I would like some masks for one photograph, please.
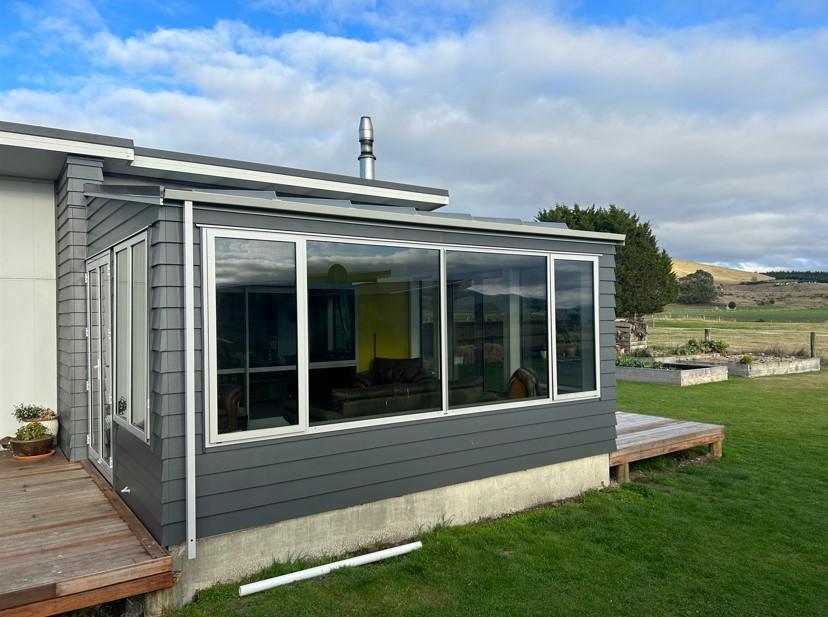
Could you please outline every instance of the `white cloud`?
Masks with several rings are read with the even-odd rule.
[[[458,34],[445,33],[429,39],[365,41],[301,31],[274,37],[239,22],[222,22],[209,29],[161,30],[128,38],[118,38],[97,23],[77,25],[87,32],[71,52],[84,54],[90,69],[49,86],[0,92],[0,116],[6,119],[133,137],[138,144],[346,173],[356,172],[356,125],[360,114],[372,113],[377,132],[378,177],[450,188],[453,210],[528,218],[556,201],[605,204],[613,202],[651,220],[662,242],[675,256],[712,261],[786,266],[801,258],[812,267],[828,267],[828,218],[823,214],[828,178],[828,30],[757,36],[717,26],[676,31],[643,31],[630,27],[586,27],[544,16],[502,11]]]

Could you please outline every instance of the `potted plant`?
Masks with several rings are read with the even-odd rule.
[[[10,445],[14,458],[18,460],[25,460],[30,461],[43,459],[53,454],[52,442],[53,436],[49,434],[43,424],[36,422],[28,422],[17,430],[16,437],[10,440]]]
[[[56,413],[52,410],[43,406],[32,404],[21,404],[15,406],[13,413],[14,417],[21,423],[38,423],[43,425],[48,434],[54,437],[58,436],[59,424]]]
[[[558,349],[562,356],[568,358],[573,358],[577,356],[577,347],[575,343],[567,332],[557,334],[556,340]]]

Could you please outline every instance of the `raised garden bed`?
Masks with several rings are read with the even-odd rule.
[[[750,355],[751,363],[745,363],[741,361],[746,355],[720,354],[700,354],[689,356],[672,356],[657,358],[661,362],[667,364],[679,362],[691,366],[726,366],[730,376],[747,377],[751,378],[767,376],[820,371],[820,358],[810,358],[783,357],[760,355]]]
[[[728,366],[702,366],[698,364],[664,363],[658,368],[646,368],[622,366],[616,366],[616,378],[622,380],[680,386],[681,387],[728,380]]]

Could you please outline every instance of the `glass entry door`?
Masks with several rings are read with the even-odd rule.
[[[90,261],[87,266],[87,300],[88,382],[89,416],[87,440],[89,458],[111,482],[112,476],[112,419],[112,321],[111,276],[109,257],[105,256]]]

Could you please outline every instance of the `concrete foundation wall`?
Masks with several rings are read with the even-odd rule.
[[[57,409],[56,334],[56,275],[54,185],[49,181],[0,177],[0,437],[16,432],[18,424],[10,415],[14,405],[22,402],[39,404]]]
[[[305,558],[331,557],[380,543],[399,543],[439,524],[459,525],[516,512],[541,504],[572,497],[588,490],[607,486],[609,482],[608,455],[604,454],[421,492],[201,539],[197,543],[197,560],[187,561],[185,544],[170,547],[175,569],[180,575],[174,588],[148,595],[146,605],[147,615],[154,615],[190,602],[198,590],[253,574],[273,563]]]

